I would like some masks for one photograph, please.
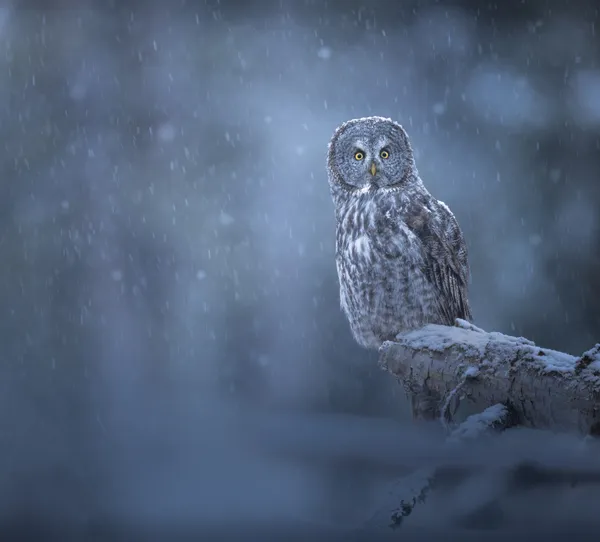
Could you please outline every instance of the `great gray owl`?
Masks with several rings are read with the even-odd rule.
[[[352,119],[338,127],[329,144],[327,166],[329,183],[336,214],[336,263],[340,286],[341,306],[349,321],[352,333],[358,343],[367,348],[377,348],[386,340],[393,340],[398,333],[420,327],[428,323],[454,325],[455,318],[472,319],[466,290],[470,276],[465,241],[454,215],[446,205],[432,197],[418,175],[411,146],[405,130],[397,123],[382,117]]]

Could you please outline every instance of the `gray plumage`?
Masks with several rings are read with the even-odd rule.
[[[349,321],[353,336],[361,346],[377,349],[385,340],[393,340],[398,333],[420,327],[428,323],[453,325],[456,318],[471,319],[467,290],[470,275],[464,238],[455,217],[446,205],[432,197],[419,178],[408,136],[402,127],[390,119],[379,117],[369,117],[347,121],[336,130],[329,145],[327,167],[330,187],[336,214],[336,263],[340,286],[341,306]]]

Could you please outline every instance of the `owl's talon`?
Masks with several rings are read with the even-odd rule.
[[[487,333],[483,329],[476,326],[470,322],[466,320],[460,318],[456,318],[455,321],[455,327],[459,327],[459,328],[477,332],[482,333]]]

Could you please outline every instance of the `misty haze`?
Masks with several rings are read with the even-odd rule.
[[[468,242],[472,277],[470,299],[476,325],[577,355],[600,342],[600,180],[600,52],[597,11],[593,3],[529,1],[494,5],[447,1],[267,0],[141,3],[85,1],[24,8],[16,0],[0,6],[0,125],[3,174],[1,183],[2,317],[0,510],[3,524],[44,522],[82,526],[109,524],[188,527],[287,524],[356,528],[369,518],[387,484],[414,470],[441,460],[442,429],[411,422],[404,390],[377,365],[377,353],[357,346],[341,311],[335,261],[335,218],[325,171],[326,146],[337,125],[351,118],[378,114],[399,121],[410,135],[419,172],[430,193],[453,209]],[[574,438],[521,430],[454,458],[482,471],[463,488],[435,493],[405,521],[407,529],[462,529],[459,519],[502,483],[502,468],[524,458],[570,468],[581,464]],[[598,491],[593,487],[534,489],[506,506],[500,530],[598,524]],[[585,466],[600,473],[600,461]]]

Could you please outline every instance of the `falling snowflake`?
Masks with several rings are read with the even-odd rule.
[[[332,52],[331,48],[327,47],[322,47],[318,50],[317,55],[318,57],[324,60],[328,60],[332,56]]]

